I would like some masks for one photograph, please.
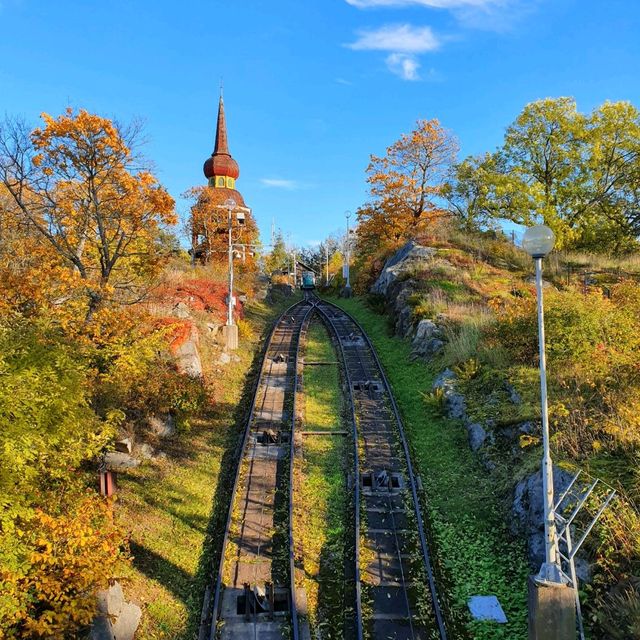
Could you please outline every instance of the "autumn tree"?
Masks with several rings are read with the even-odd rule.
[[[134,152],[142,131],[136,125],[126,128],[83,110],[76,113],[69,109],[57,119],[43,113],[44,127],[31,131],[23,122],[8,119],[0,127],[0,178],[15,214],[51,249],[68,270],[85,299],[87,320],[109,300],[127,302],[135,300],[161,266],[164,257],[158,237],[163,226],[175,223],[174,201]]]
[[[506,132],[504,143],[496,153],[477,158],[468,158],[456,167],[456,174],[445,190],[452,211],[465,224],[474,219],[481,226],[507,220],[526,225],[543,222],[554,230],[559,248],[575,248],[615,253],[636,246],[640,230],[640,112],[628,102],[606,103],[588,115],[580,113],[573,98],[548,98],[527,105]]]
[[[191,211],[187,226],[187,231],[192,239],[192,251],[194,255],[204,262],[218,262],[227,260],[228,246],[228,211],[225,205],[225,201],[220,199],[220,194],[225,191],[208,186],[200,186],[189,189],[183,196],[192,201]],[[255,220],[250,211],[245,211],[244,225],[237,224],[234,216],[232,238],[234,245],[244,245],[245,249],[243,254],[245,269],[254,270],[256,262],[253,256],[254,248],[259,242],[259,231]]]
[[[458,147],[456,140],[436,119],[418,121],[415,129],[410,134],[405,134],[388,148],[385,157],[372,156],[367,171],[371,200],[358,210],[357,253],[360,261],[366,261],[368,257],[386,253],[428,228],[429,224],[443,214],[442,199],[447,176],[454,161]]]

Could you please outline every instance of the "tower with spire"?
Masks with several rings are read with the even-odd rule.
[[[235,188],[235,184],[240,174],[239,165],[232,157],[229,151],[226,121],[223,96],[221,92],[219,103],[214,150],[210,157],[205,162],[203,168],[204,174],[208,181],[208,186],[220,191],[219,196],[222,203],[232,196],[238,205],[244,206],[244,201],[241,195]]]
[[[191,209],[192,257],[203,263],[218,259],[226,259],[228,227],[226,215],[219,207],[232,198],[238,206],[245,207],[244,197],[236,189],[236,182],[240,174],[239,165],[230,153],[229,148],[224,102],[221,91],[219,102],[214,148],[213,153],[205,160],[203,168],[204,174],[207,179],[207,186],[194,188],[191,192],[197,195],[197,200]],[[258,242],[258,231],[256,223],[251,214],[247,212],[244,226],[234,231],[234,242],[245,248],[242,253],[242,264],[248,266],[254,262],[250,256],[252,252],[246,249]]]

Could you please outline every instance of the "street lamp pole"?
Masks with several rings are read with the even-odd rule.
[[[233,282],[234,278],[233,263],[232,225],[232,212],[236,205],[235,201],[229,199],[226,204],[228,205],[228,290],[227,321],[227,325],[230,326],[234,325],[233,318]]]
[[[541,401],[542,438],[543,443],[542,476],[544,511],[544,519],[545,561],[536,577],[537,581],[545,583],[563,583],[561,573],[557,545],[554,500],[553,469],[550,450],[550,439],[548,409],[546,360],[545,343],[544,308],[542,277],[542,260],[552,250],[555,240],[552,230],[543,225],[528,228],[523,238],[523,248],[534,259],[536,275],[537,311],[539,342],[539,358]]]
[[[234,251],[232,235],[233,225],[233,212],[237,210],[237,218],[238,224],[243,225],[245,222],[245,212],[250,211],[245,207],[239,207],[233,198],[229,198],[221,205],[217,205],[217,208],[226,210],[227,214],[228,232],[228,285],[227,308],[227,321],[223,331],[225,338],[226,348],[235,350],[238,346],[238,327],[234,324],[233,313],[234,301],[233,297],[234,277],[233,255]]]

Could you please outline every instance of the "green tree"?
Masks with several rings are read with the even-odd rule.
[[[540,100],[527,105],[512,125],[508,127],[503,145],[496,153],[466,160],[456,166],[455,179],[448,184],[445,193],[452,211],[465,228],[472,228],[500,220],[507,220],[526,225],[542,221],[555,231],[558,247],[580,248],[610,252],[619,252],[636,246],[640,228],[640,113],[629,102],[605,103],[588,116],[578,112],[574,99],[564,98]]]
[[[276,271],[286,269],[289,261],[289,256],[284,239],[281,232],[278,232],[275,238],[271,251],[265,259],[266,272],[270,274]]]

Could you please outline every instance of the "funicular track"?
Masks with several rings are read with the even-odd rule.
[[[270,334],[244,435],[233,488],[208,625],[208,638],[225,640],[302,638],[296,604],[292,519],[292,474],[298,359],[301,330],[313,310],[315,301],[305,294],[305,299],[286,310],[279,319]]]
[[[372,344],[358,322],[337,306],[316,298],[316,309],[336,338],[343,363],[352,414],[354,450],[355,591],[356,637],[377,640],[420,640],[433,637],[446,640],[447,636],[434,578],[418,495],[418,483],[414,474],[402,422],[390,387]]]

